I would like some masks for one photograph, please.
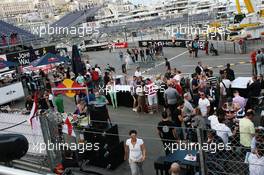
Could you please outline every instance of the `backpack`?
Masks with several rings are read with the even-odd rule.
[[[92,80],[94,81],[98,81],[99,79],[99,73],[97,71],[93,71],[91,75],[92,75]]]
[[[221,82],[223,85],[226,91],[226,96],[228,97],[232,97],[232,91],[230,86],[228,89],[222,80]]]

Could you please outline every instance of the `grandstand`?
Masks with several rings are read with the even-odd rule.
[[[93,8],[82,10],[71,12],[67,14],[57,21],[50,26],[54,27],[71,27],[79,24],[85,22],[87,18],[94,17],[97,12],[101,7],[93,7]]]
[[[2,39],[0,39],[0,47],[5,47],[10,46],[10,36],[12,33],[16,33],[17,35],[16,44],[25,44],[33,41],[36,40],[40,39],[39,37],[34,35],[27,31],[17,27],[13,25],[8,23],[1,20],[0,21],[0,37],[3,33],[6,37],[6,44],[4,44]]]

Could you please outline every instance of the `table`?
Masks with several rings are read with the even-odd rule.
[[[187,167],[192,173],[188,173],[188,175],[192,175],[193,172],[194,175],[194,171],[192,170],[199,168],[199,165],[198,158],[197,156],[197,161],[188,161],[184,159],[187,154],[197,155],[197,150],[175,150],[174,153],[167,156],[166,157],[162,156],[157,159],[154,163],[154,166],[156,171],[156,175],[159,175],[159,171],[161,175],[166,174],[164,175],[168,175],[168,170],[169,170],[172,163],[176,162],[180,164],[181,166],[183,165],[187,166]]]

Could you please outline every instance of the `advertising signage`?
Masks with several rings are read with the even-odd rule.
[[[139,41],[139,47],[146,47],[152,44],[156,44],[161,45],[164,47],[179,47],[186,48],[188,43],[191,41],[192,43],[192,40],[142,40],[144,41]],[[199,45],[199,49],[203,50],[204,48],[204,41],[200,41],[200,40],[198,41]]]
[[[8,61],[14,62],[19,64],[20,65],[24,66],[28,65],[33,61],[39,58],[45,54],[49,52],[52,53],[56,53],[55,46],[49,46],[45,47],[29,50],[18,52],[10,53],[6,54],[6,57]]]

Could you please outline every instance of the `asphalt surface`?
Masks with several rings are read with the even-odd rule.
[[[121,107],[117,109],[113,109],[109,105],[110,116],[113,122],[119,124],[119,129],[120,139],[123,140],[127,139],[129,130],[136,129],[140,138],[143,138],[147,149],[147,159],[144,164],[143,168],[146,175],[151,175],[155,174],[154,165],[154,161],[160,156],[165,155],[161,142],[159,139],[156,128],[157,123],[162,119],[160,113],[154,115],[144,114],[138,114],[132,111],[132,109]],[[207,65],[210,67],[219,67],[211,69],[218,75],[220,69],[223,69],[225,64],[229,63],[234,64],[239,63],[231,68],[235,71],[236,77],[241,76],[251,76],[251,65],[248,63],[243,63],[249,61],[249,55],[238,55],[224,54],[222,53],[218,56],[206,56],[203,50],[199,52],[199,57],[194,59],[189,57],[188,51],[187,53],[185,48],[165,48],[164,50],[166,58],[170,59],[171,67],[173,68],[175,67],[185,73],[189,74],[193,73],[198,61],[202,61],[203,65]],[[121,73],[121,63],[118,56],[118,51],[116,50],[115,52],[109,53],[109,51],[92,52],[88,53],[90,58],[91,65],[97,64],[102,65],[106,65],[108,62],[111,66],[115,67],[118,73]],[[165,73],[165,66],[163,60],[157,62],[155,67],[144,74],[146,75],[152,75],[161,74]],[[117,175],[130,175],[130,170],[127,161],[116,170],[110,174]],[[129,75],[133,75],[137,65],[132,65],[129,71]],[[141,70],[145,71],[146,69]]]
[[[155,174],[154,165],[154,161],[160,156],[164,156],[165,154],[156,130],[156,126],[161,119],[160,112],[154,115],[146,114],[138,114],[134,112],[129,108],[121,107],[114,109],[110,106],[108,106],[109,112],[112,122],[118,124],[119,128],[120,139],[125,141],[128,137],[128,131],[135,128],[138,132],[138,137],[143,139],[145,143],[147,151],[147,159],[144,163],[143,167],[145,175],[151,175]],[[251,76],[251,65],[243,62],[249,61],[249,55],[233,55],[220,53],[220,56],[206,56],[204,52],[200,50],[199,58],[190,58],[185,48],[164,48],[165,55],[170,61],[172,68],[176,67],[178,69],[187,74],[193,73],[198,61],[202,61],[203,64],[212,67],[220,67],[218,68],[213,68],[214,73],[218,73],[222,66],[228,63],[240,63],[232,68],[235,72],[236,76]],[[89,59],[92,65],[96,64],[105,65],[108,63],[117,69],[117,74],[121,73],[121,63],[118,56],[118,51],[109,53],[106,49],[105,51],[91,52],[85,53],[89,55]],[[128,163],[126,161],[114,171],[109,171],[109,175],[130,175],[130,169]],[[165,73],[165,66],[163,60],[157,62],[155,67],[152,68],[144,74],[148,75],[154,75],[159,73],[161,74]],[[66,112],[73,112],[75,108],[74,100],[66,97],[64,97],[65,103],[64,103]],[[128,74],[133,75],[136,65],[131,65],[131,69]],[[23,107],[23,101],[16,103],[16,107]],[[83,60],[87,59],[84,55]],[[143,69],[144,72],[147,69]]]

